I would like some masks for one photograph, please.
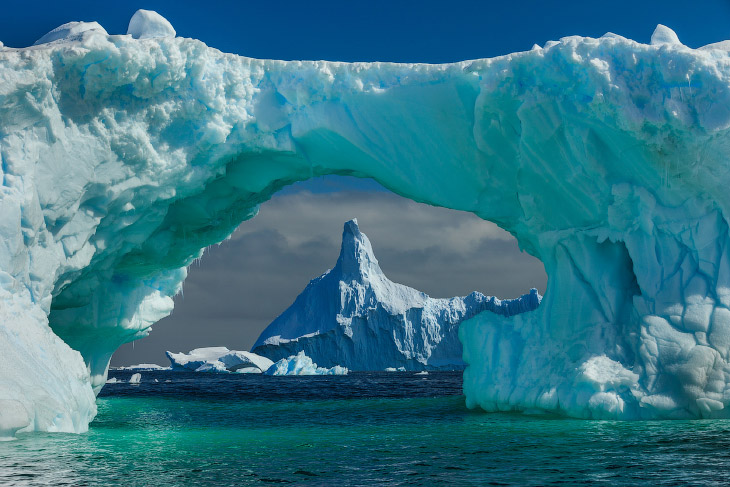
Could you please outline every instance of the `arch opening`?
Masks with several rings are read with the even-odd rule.
[[[505,299],[521,296],[534,286],[544,293],[546,278],[540,262],[520,251],[514,238],[494,225],[471,214],[417,203],[398,196],[373,181],[359,178],[333,176],[307,180],[285,188],[262,205],[257,216],[239,226],[229,239],[219,245],[208,248],[203,258],[192,265],[184,284],[184,292],[175,297],[175,308],[170,316],[154,325],[151,335],[143,340],[121,346],[112,357],[112,366],[162,362],[165,351],[185,351],[200,347],[225,346],[233,350],[250,350],[263,330],[293,303],[310,281],[334,266],[341,245],[342,223],[357,216],[363,234],[367,234],[384,276],[390,281],[408,286],[436,298],[466,296],[475,291]],[[316,360],[319,365],[332,366]]]

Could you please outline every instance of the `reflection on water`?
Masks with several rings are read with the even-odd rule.
[[[468,411],[462,404],[460,373],[432,373],[427,376],[399,373],[352,374],[345,377],[282,377],[201,375],[166,372],[147,372],[139,386],[123,383],[106,386],[99,399],[99,413],[88,434],[23,434],[18,441],[0,443],[0,485],[259,485],[273,483],[295,483],[305,485],[558,485],[727,485],[730,481],[730,424],[729,420],[642,422],[585,421]],[[128,380],[129,371],[110,374]]]

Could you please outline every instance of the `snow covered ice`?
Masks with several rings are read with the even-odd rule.
[[[304,350],[287,358],[282,358],[272,365],[266,372],[267,375],[281,376],[300,375],[348,375],[348,368],[337,365],[330,368],[319,367],[311,358],[305,355]]]
[[[156,12],[140,9],[132,17],[129,24],[127,34],[131,35],[134,39],[146,39],[166,37],[170,37],[175,38],[176,32],[170,23],[163,17]]]
[[[171,369],[181,371],[212,372],[263,373],[275,363],[267,358],[247,351],[232,351],[224,347],[209,347],[195,349],[187,353],[179,353],[165,352],[171,363]]]
[[[458,323],[485,310],[506,316],[533,310],[539,305],[540,297],[536,290],[515,300],[501,300],[475,292],[465,297],[446,299],[434,299],[412,288],[390,281],[381,270],[368,237],[359,230],[357,219],[344,223],[340,254],[334,268],[312,280],[291,306],[272,322],[257,339],[252,351],[276,361],[303,351],[317,363],[326,367],[341,365],[353,370],[382,370],[389,367],[402,367],[409,370],[435,369],[450,370],[463,368],[462,346],[458,338]]]
[[[494,410],[544,410],[584,418],[689,418],[730,416],[730,256],[727,219],[730,208],[730,58],[726,42],[691,50],[661,28],[651,46],[610,34],[600,38],[568,37],[522,53],[443,65],[279,61],[259,60],[223,53],[195,40],[170,36],[141,38],[89,29],[25,49],[0,48],[0,366],[0,402],[1,435],[30,431],[85,431],[96,412],[94,392],[103,387],[112,353],[122,344],[145,336],[153,323],[170,313],[188,266],[206,246],[223,240],[277,190],[292,182],[330,173],[371,177],[398,194],[422,202],[475,213],[512,233],[524,250],[543,261],[549,285],[538,309],[508,317],[483,312],[459,325],[465,360],[464,389],[468,406]]]
[[[96,22],[69,22],[58,27],[49,32],[35,42],[34,45],[38,45],[60,40],[82,40],[83,38],[82,34],[85,32],[96,32],[107,36],[107,31]]]

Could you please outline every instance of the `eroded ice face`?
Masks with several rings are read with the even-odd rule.
[[[460,327],[467,367],[464,385],[468,404],[488,409],[553,410],[576,416],[628,418],[726,416],[729,401],[730,289],[726,222],[730,112],[730,69],[724,43],[696,51],[679,44],[663,29],[650,46],[612,35],[599,39],[570,37],[524,53],[447,65],[262,61],[221,53],[195,40],[165,37],[108,36],[97,28],[25,50],[0,50],[0,149],[2,177],[0,204],[0,399],[17,401],[8,431],[28,419],[22,430],[83,431],[95,412],[93,389],[103,385],[110,355],[120,344],[145,335],[152,324],[170,312],[187,266],[205,246],[223,240],[240,222],[255,215],[257,205],[287,183],[327,173],[370,176],[397,193],[416,200],[476,213],[514,234],[521,247],[542,260],[550,281],[545,298],[537,311],[495,321],[480,315]]]

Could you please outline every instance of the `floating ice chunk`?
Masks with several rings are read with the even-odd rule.
[[[218,359],[225,366],[228,371],[235,372],[241,369],[248,369],[253,368],[257,369],[261,372],[265,371],[273,365],[273,361],[267,358],[251,352],[241,351],[232,351]]]
[[[397,367],[399,368],[392,367],[388,367],[383,370],[386,372],[404,372],[406,371],[405,367]]]
[[[174,37],[176,36],[176,32],[169,21],[154,11],[138,9],[132,17],[129,24],[127,34],[131,35],[134,39],[140,39]]]
[[[194,349],[187,353],[174,353],[167,351],[166,354],[171,363],[172,370],[178,370],[185,369],[193,371],[205,363],[217,361],[219,358],[231,352],[227,347],[205,347]]]
[[[205,363],[196,369],[195,368],[195,372],[229,373],[224,364],[219,361],[215,361],[213,362],[209,362]]]
[[[430,374],[426,371],[420,371],[413,375],[415,375],[424,376]]]
[[[130,377],[129,382],[131,384],[139,384],[141,381],[141,374],[139,373],[135,373]]]
[[[682,45],[677,35],[673,30],[666,26],[659,23],[656,28],[651,37],[651,45],[655,46],[662,45]]]
[[[94,31],[104,35],[108,35],[107,31],[102,26],[96,22],[75,22],[77,21],[64,24],[52,30],[36,41],[33,45],[39,45],[59,40],[78,40],[84,32]]]
[[[285,359],[281,359],[270,367],[265,373],[268,375],[285,376],[292,375],[347,375],[349,371],[346,367],[336,366],[329,368],[318,367],[303,351],[295,355]]]
[[[257,367],[244,367],[235,370],[235,373],[244,374],[259,374],[263,373],[263,371]]]
[[[232,351],[225,347],[206,347],[192,350],[188,353],[178,353],[166,352],[171,364],[172,370],[186,370],[200,372],[236,372],[240,369],[254,368],[261,372],[265,371],[273,365],[274,361],[251,352],[241,351]]]
[[[123,382],[123,381],[118,379],[115,377],[111,377],[106,380],[106,384],[114,384]]]
[[[118,367],[113,368],[113,370],[124,370],[133,371],[137,370],[142,371],[155,371],[170,370],[170,367],[165,367],[155,364],[148,364],[142,363],[144,364],[139,364],[135,365]]]

